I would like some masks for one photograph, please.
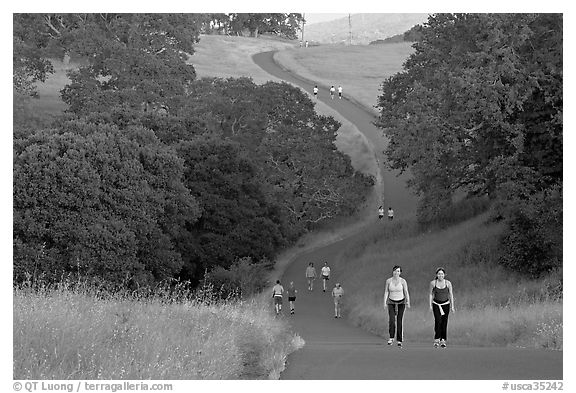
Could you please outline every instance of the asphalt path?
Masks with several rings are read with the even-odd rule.
[[[450,344],[446,349],[432,347],[432,325],[430,342],[423,343],[406,340],[403,348],[386,345],[385,339],[351,325],[345,317],[335,320],[332,297],[330,293],[336,281],[331,281],[326,292],[322,292],[322,281],[316,279],[314,291],[308,291],[305,276],[305,269],[309,262],[314,262],[319,275],[322,262],[333,260],[347,249],[349,245],[361,238],[364,233],[356,231],[353,235],[328,245],[304,252],[293,258],[282,276],[282,281],[285,286],[292,280],[298,290],[295,315],[289,315],[286,301],[283,318],[288,318],[293,328],[305,341],[304,347],[289,356],[281,379],[296,380],[460,380],[561,380],[563,376],[563,351],[499,347],[474,347]],[[408,215],[414,212],[416,200],[406,189],[406,177],[398,177],[384,167],[381,153],[386,143],[379,130],[372,124],[375,116],[347,99],[331,99],[326,89],[320,89],[319,99],[336,110],[356,126],[376,148],[384,181],[384,192],[387,200],[392,200],[396,215],[401,211]],[[314,83],[292,74],[278,66],[273,59],[273,51],[254,55],[255,63],[272,75],[298,86],[311,93]],[[383,224],[375,218],[366,222],[366,227]],[[345,279],[341,278],[342,285],[346,292]]]

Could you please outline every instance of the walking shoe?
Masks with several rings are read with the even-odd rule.
[[[338,318],[337,314],[336,316],[335,314],[334,318]]]
[[[292,314],[294,314],[294,310],[292,308],[291,313]]]
[[[402,348],[402,342],[399,342],[397,343],[398,347]]]
[[[392,345],[394,340],[391,338],[389,340],[388,338],[387,345]]]
[[[446,344],[445,340],[441,340],[440,342],[440,346],[443,348],[447,347],[446,346]]]
[[[436,339],[435,341],[434,339],[434,348],[438,348],[440,343],[440,340]]]

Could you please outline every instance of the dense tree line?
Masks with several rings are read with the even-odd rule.
[[[377,40],[370,42],[370,45],[390,43],[409,42],[416,42],[422,40],[422,25],[416,24],[410,29],[406,32],[382,39]]]
[[[440,14],[431,16],[421,30],[422,38],[414,44],[415,52],[405,63],[404,70],[383,82],[378,105],[381,109],[379,123],[390,140],[386,153],[393,168],[404,170],[410,169],[413,175],[412,186],[422,197],[418,213],[421,221],[429,221],[442,214],[457,190],[465,190],[472,194],[487,194],[495,201],[497,215],[507,220],[509,230],[502,239],[502,263],[515,269],[535,275],[562,266],[562,115],[563,111],[562,14]]]
[[[349,158],[338,151],[334,144],[339,123],[332,118],[316,115],[313,102],[298,89],[284,83],[255,84],[249,79],[197,79],[189,58],[207,15],[91,14],[15,14],[14,91],[20,95],[34,94],[34,83],[43,80],[51,71],[47,55],[57,53],[73,53],[81,58],[81,65],[69,73],[71,81],[62,91],[62,97],[69,106],[67,112],[47,126],[28,121],[22,113],[14,120],[14,278],[19,281],[30,275],[56,280],[71,273],[116,284],[145,285],[170,277],[197,281],[209,270],[236,266],[239,259],[268,267],[278,251],[315,226],[335,216],[351,214],[363,201],[374,180],[353,170]]]
[[[261,34],[268,34],[289,39],[296,39],[304,18],[302,14],[296,13],[230,13],[228,14],[221,13],[217,14],[208,14],[208,21],[204,25],[204,30],[208,33],[218,33],[222,34],[257,37]]]

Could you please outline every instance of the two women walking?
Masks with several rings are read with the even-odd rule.
[[[407,281],[404,278],[400,277],[402,270],[400,266],[394,266],[392,272],[392,276],[386,280],[384,296],[384,308],[387,308],[389,321],[389,338],[387,344],[392,345],[395,339],[398,346],[402,348],[403,338],[403,319],[406,308],[410,308],[410,298]],[[455,313],[453,291],[451,282],[445,279],[445,268],[438,268],[436,271],[436,278],[430,282],[429,291],[429,307],[434,316],[434,347],[446,348],[448,317],[450,310]]]

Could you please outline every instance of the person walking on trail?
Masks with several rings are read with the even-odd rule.
[[[306,269],[305,275],[307,279],[308,283],[308,289],[309,291],[313,291],[313,284],[316,277],[316,270],[311,261]]]
[[[341,318],[341,308],[342,298],[344,294],[344,291],[340,284],[341,283],[336,283],[335,286],[332,291],[332,295],[334,299],[335,313],[334,319],[335,318]]]
[[[387,214],[388,218],[388,220],[393,220],[394,216],[394,212],[392,208],[390,207],[389,206]]]
[[[321,274],[323,282],[323,292],[327,291],[326,290],[326,286],[328,279],[329,281],[330,273],[330,268],[327,263],[328,262],[324,262],[324,266],[321,269]]]
[[[284,289],[280,282],[281,281],[277,279],[276,284],[273,288],[273,292],[272,296],[274,300],[276,315],[279,315],[282,309],[282,304]]]
[[[291,281],[289,286],[287,290],[289,304],[290,306],[290,313],[293,315],[295,312],[295,304],[297,291],[294,285],[294,281]]]
[[[338,90],[339,99],[342,99],[342,90],[343,92],[342,86],[339,85]]]
[[[380,205],[378,209],[378,213],[379,219],[382,219],[384,216],[384,209],[382,205]]]
[[[445,279],[445,269],[441,267],[436,270],[436,278],[430,282],[429,300],[430,304],[430,309],[433,313],[435,322],[434,329],[434,346],[435,348],[439,347],[446,348],[448,316],[451,309],[455,313],[453,291],[451,282]]]
[[[384,298],[384,307],[388,309],[389,323],[389,339],[387,343],[388,345],[392,345],[396,337],[398,347],[402,347],[403,339],[403,320],[404,312],[406,307],[410,308],[410,300],[407,281],[404,278],[400,277],[402,270],[400,266],[394,266],[392,272],[392,276],[386,280]]]
[[[335,99],[334,98],[335,89],[333,85],[332,85],[330,89],[330,93],[331,99]]]
[[[316,84],[313,89],[313,94],[316,99],[318,98],[318,90],[319,90]]]

